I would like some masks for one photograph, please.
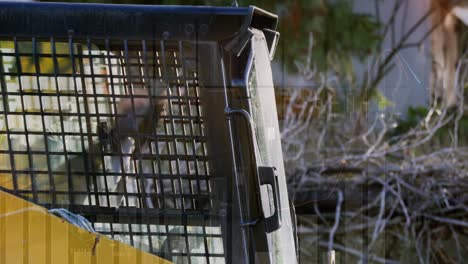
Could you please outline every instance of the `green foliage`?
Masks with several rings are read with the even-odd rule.
[[[428,108],[424,107],[409,107],[406,117],[398,120],[397,121],[398,126],[389,132],[388,135],[389,138],[393,138],[396,136],[404,135],[414,128],[416,128],[426,117],[428,113]],[[438,130],[435,134],[433,138],[434,143],[445,144],[452,142],[453,138],[454,129],[454,125],[453,121]],[[468,144],[466,136],[468,132],[468,116],[464,115],[458,122],[458,129],[456,132],[458,135],[461,144]]]
[[[417,126],[427,115],[429,110],[425,107],[409,107],[408,109],[407,116],[403,119],[401,119],[397,120],[397,122],[398,126],[392,130],[389,134],[389,136],[394,136],[401,135],[406,133]]]
[[[384,94],[379,91],[376,91],[376,99],[377,105],[380,110],[383,110],[388,107],[394,105],[394,102],[388,99]]]
[[[373,18],[367,15],[354,13],[350,2],[345,0],[340,0],[333,3],[326,1],[317,0],[313,1],[303,1],[301,6],[296,6],[292,5],[287,7],[288,13],[281,20],[281,28],[283,49],[285,58],[290,58],[299,59],[304,58],[307,53],[309,32],[312,32],[314,39],[314,44],[312,56],[312,63],[321,70],[331,69],[344,75],[352,74],[351,59],[356,58],[363,59],[379,46],[382,39],[378,33],[380,26]],[[290,61],[284,60],[289,65]],[[293,11],[296,9],[300,9],[300,11]],[[293,19],[288,19],[289,15]],[[298,1],[289,1],[293,3]]]
[[[371,17],[366,15],[353,13],[352,8],[348,1],[338,1],[336,4],[328,7],[327,15],[324,22],[325,26],[320,34],[321,38],[318,38],[318,45],[317,53],[323,52],[325,54],[330,53],[334,53],[340,57],[348,57],[352,55],[357,57],[363,59],[376,47],[380,40],[378,33],[378,24],[373,21]]]

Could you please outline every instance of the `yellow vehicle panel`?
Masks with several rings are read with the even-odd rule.
[[[0,264],[32,263],[37,264],[62,264],[67,263],[86,264],[117,263],[124,264],[128,263],[149,264],[166,264],[173,263],[156,256],[139,250],[125,244],[112,240],[105,236],[97,233],[93,233],[75,226],[60,218],[51,214],[44,208],[0,190]]]

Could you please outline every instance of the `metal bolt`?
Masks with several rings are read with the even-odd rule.
[[[207,24],[201,24],[199,30],[200,34],[204,35],[208,32],[209,28]]]
[[[219,211],[219,215],[222,217],[225,217],[227,214],[226,209],[222,209]]]
[[[186,24],[185,27],[185,32],[187,35],[191,35],[194,31],[194,25],[192,24]]]

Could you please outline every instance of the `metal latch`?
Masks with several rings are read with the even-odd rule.
[[[278,180],[278,175],[277,171],[275,167],[259,166],[258,170],[260,181],[260,185],[270,185],[272,189],[273,197],[274,209],[274,213],[270,216],[264,218],[265,224],[265,231],[269,233],[278,230],[281,226],[281,215],[280,196]]]
[[[269,51],[269,56],[270,60],[273,60],[276,50],[279,39],[280,33],[276,31],[269,29],[264,29],[261,31],[263,31]]]

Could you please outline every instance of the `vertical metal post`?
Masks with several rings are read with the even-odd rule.
[[[241,174],[234,170],[237,188],[244,188],[246,193],[237,192],[242,230],[246,232],[244,246],[250,243],[249,262],[276,263],[296,263],[296,253],[291,216],[282,156],[271,69],[270,64],[271,55],[263,32],[255,29],[249,29],[250,37],[244,37],[248,41],[246,45],[240,44],[245,49],[230,59],[237,62],[244,73],[230,73],[235,76],[242,76],[243,80],[233,82],[236,86],[231,87],[224,82],[226,110],[227,115],[234,161],[240,159],[241,169],[248,172]],[[232,133],[233,126],[232,121],[233,116],[240,116],[242,119],[235,123],[239,126],[244,118],[246,126],[237,127],[238,133]],[[228,96],[237,90],[237,99],[230,99],[239,102],[232,107]],[[264,188],[267,183],[271,186],[271,192]],[[247,142],[239,137],[248,137]],[[242,146],[245,142],[251,147]],[[247,194],[247,199],[240,199]],[[248,185],[254,184],[253,188]],[[270,204],[273,199],[274,204]]]

